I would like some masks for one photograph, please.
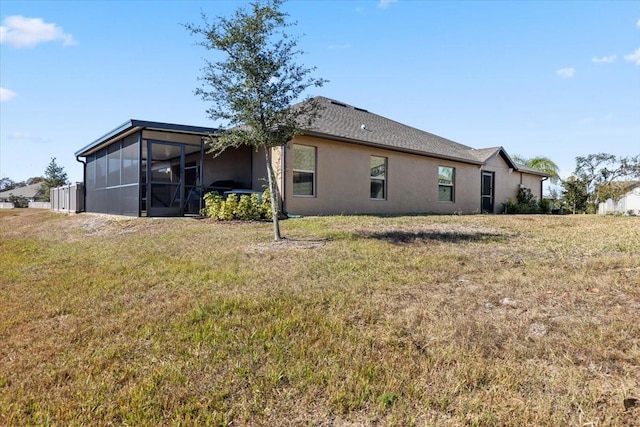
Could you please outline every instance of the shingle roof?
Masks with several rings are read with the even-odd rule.
[[[313,123],[312,127],[302,133],[316,135],[389,149],[420,154],[438,158],[454,160],[474,164],[483,164],[490,158],[499,153],[514,169],[543,176],[548,176],[548,174],[516,164],[509,156],[503,147],[494,147],[482,149],[476,149],[425,131],[420,130],[334,99],[319,96],[314,98],[324,107],[319,116]]]
[[[0,192],[0,199],[8,199],[12,196],[19,197],[23,197],[29,199],[33,199],[42,185],[41,183],[34,184],[16,188],[2,192]]]
[[[302,133],[312,135],[316,134],[369,145],[428,155],[436,157],[463,161],[469,163],[479,164],[483,163],[470,152],[470,147],[406,125],[339,101],[323,97],[316,97],[323,109],[311,128]]]
[[[501,150],[504,148],[500,147],[490,147],[492,148],[478,149],[471,149],[470,151],[478,160],[482,162],[486,162],[488,160]]]

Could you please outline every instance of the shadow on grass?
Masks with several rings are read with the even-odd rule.
[[[503,242],[507,240],[508,236],[503,234],[482,232],[465,232],[409,231],[395,231],[376,232],[370,233],[360,233],[359,236],[363,238],[382,240],[394,244],[399,245],[416,244],[428,241],[435,241],[447,243],[459,243],[478,242],[482,243]]]

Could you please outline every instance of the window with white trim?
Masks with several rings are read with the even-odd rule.
[[[316,149],[315,147],[296,144],[293,144],[293,195],[311,197],[315,196],[316,153]]]
[[[386,199],[386,180],[387,158],[375,156],[370,156],[370,199],[382,200]]]
[[[438,166],[438,201],[443,202],[453,202],[455,194],[455,168],[451,167],[443,166]]]

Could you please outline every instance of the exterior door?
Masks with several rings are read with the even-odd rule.
[[[481,189],[482,199],[481,204],[483,213],[494,213],[494,187],[495,173],[487,171],[482,171],[482,180]]]
[[[185,188],[184,184],[185,156],[184,144],[148,140],[148,153],[146,165],[147,169],[146,194],[146,204],[148,216],[182,216],[184,212]]]

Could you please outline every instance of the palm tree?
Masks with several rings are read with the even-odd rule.
[[[539,156],[531,158],[526,158],[518,155],[514,155],[510,157],[517,163],[527,167],[533,169],[549,174],[551,183],[557,184],[560,179],[559,172],[558,174],[559,168],[552,160],[547,157]]]

